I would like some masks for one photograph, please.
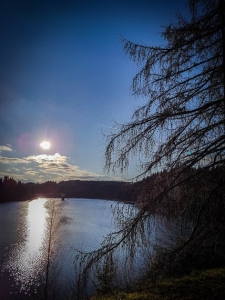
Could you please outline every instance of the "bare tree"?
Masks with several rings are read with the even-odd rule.
[[[61,200],[52,198],[46,202],[45,206],[47,214],[46,223],[46,229],[42,247],[43,247],[43,269],[39,275],[39,282],[40,286],[36,295],[36,298],[45,300],[52,299],[62,299],[62,297],[67,295],[62,295],[63,287],[63,283],[59,281],[63,278],[61,275],[62,269],[61,260],[63,256],[62,237],[65,229],[64,225],[66,224],[67,220],[63,213],[63,204]]]
[[[162,36],[166,42],[164,46],[147,46],[133,43],[123,39],[124,49],[131,59],[140,66],[140,70],[133,79],[132,88],[134,95],[147,97],[147,103],[135,111],[131,122],[120,125],[116,124],[113,132],[111,132],[105,154],[106,170],[115,170],[119,167],[121,171],[129,167],[129,163],[132,156],[140,158],[141,172],[139,176],[151,174],[158,170],[166,170],[165,176],[158,177],[151,186],[151,192],[144,191],[140,200],[143,213],[141,217],[155,213],[161,210],[168,211],[168,204],[179,203],[181,211],[190,212],[185,216],[192,217],[192,229],[187,239],[176,249],[176,253],[182,250],[198,236],[214,231],[220,222],[224,222],[224,218],[220,216],[220,211],[224,211],[224,197],[225,175],[224,169],[225,155],[225,6],[224,0],[189,0],[190,21],[178,16],[177,24],[172,23],[165,27]]]
[[[162,33],[165,42],[165,46],[149,46],[136,44],[123,38],[124,51],[141,68],[133,80],[132,87],[134,95],[146,97],[146,104],[136,110],[130,123],[120,125],[116,124],[109,136],[105,154],[105,169],[113,171],[119,168],[121,172],[127,169],[132,158],[139,158],[141,171],[138,177],[150,175],[159,170],[161,174],[154,179],[150,187],[144,190],[139,199],[139,208],[136,213],[124,219],[121,212],[118,231],[109,235],[103,243],[102,248],[88,256],[87,263],[87,268],[111,251],[118,247],[126,247],[131,255],[134,251],[135,244],[140,243],[144,244],[146,240],[146,220],[156,214],[177,211],[176,215],[180,218],[189,218],[190,224],[188,234],[177,244],[175,249],[170,250],[170,260],[190,245],[204,244],[209,245],[209,240],[207,236],[215,234],[217,228],[222,232],[219,224],[224,223],[224,197],[225,175],[224,168],[225,154],[225,6],[224,0],[189,0],[190,20],[178,16],[177,23],[167,25]],[[215,174],[216,180],[211,180]]]
[[[192,17],[189,22],[180,16],[177,24],[169,24],[161,35],[167,43],[164,47],[139,45],[123,39],[124,49],[131,59],[143,67],[133,79],[132,89],[135,95],[146,96],[148,100],[146,104],[136,110],[130,123],[119,126],[116,131],[109,136],[110,140],[106,150],[106,169],[114,169],[120,167],[122,171],[129,166],[129,156],[141,153],[143,174],[150,172],[157,167],[169,169],[180,168],[181,164],[190,167],[198,165],[209,167],[224,163],[225,137],[225,101],[224,97],[225,79],[225,66],[224,1],[205,0],[190,0],[189,5]]]
[[[113,132],[109,135],[109,139],[105,154],[107,170],[114,170],[119,167],[121,171],[129,167],[129,163],[132,156],[140,158],[141,172],[139,176],[149,175],[158,170],[166,170],[165,176],[159,176],[152,184],[148,193],[144,191],[140,199],[142,210],[141,218],[147,215],[161,211],[171,211],[170,206],[174,209],[173,202],[180,205],[180,211],[185,211],[187,216],[192,218],[192,230],[187,238],[176,250],[181,250],[198,236],[203,235],[202,231],[209,233],[213,227],[213,232],[220,222],[225,222],[219,211],[224,211],[224,197],[225,175],[224,168],[225,154],[225,5],[224,0],[188,0],[191,17],[187,20],[179,16],[177,24],[172,23],[165,27],[162,36],[166,42],[164,46],[147,46],[133,43],[123,39],[124,49],[131,59],[140,66],[140,70],[134,78],[132,88],[134,95],[147,97],[147,103],[134,112],[132,121],[126,124],[116,125]]]

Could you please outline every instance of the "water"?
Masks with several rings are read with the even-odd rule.
[[[114,202],[109,201],[86,199],[67,199],[63,201],[60,199],[52,199],[41,198],[31,201],[4,203],[0,203],[0,299],[5,300],[34,299],[34,296],[41,296],[45,292],[43,283],[46,283],[46,274],[49,273],[48,282],[49,286],[54,284],[55,292],[63,294],[74,284],[75,272],[74,264],[75,248],[87,251],[91,251],[98,248],[106,235],[114,229],[112,206]]]

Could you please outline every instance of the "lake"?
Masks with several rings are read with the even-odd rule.
[[[75,248],[87,251],[92,251],[98,248],[106,235],[115,229],[115,223],[113,219],[113,208],[116,202],[93,199],[64,199],[66,200],[56,199],[39,198],[31,201],[0,203],[0,210],[0,292],[2,300],[34,299],[37,295],[37,298],[45,293],[43,282],[45,282],[46,274],[49,273],[48,282],[49,286],[54,287],[58,294],[65,295],[74,284],[77,270],[74,265]],[[124,205],[130,208],[130,204],[117,203],[117,205]]]

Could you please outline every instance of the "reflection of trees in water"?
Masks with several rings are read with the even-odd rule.
[[[43,262],[43,268],[41,274],[39,274],[40,287],[38,296],[45,300],[50,299],[58,299],[62,296],[61,293],[62,278],[61,273],[62,263],[62,259],[65,254],[63,253],[62,242],[63,235],[67,219],[64,215],[63,210],[63,202],[58,199],[49,199],[45,204],[45,208],[47,213],[45,235],[43,242],[43,252],[42,256]]]

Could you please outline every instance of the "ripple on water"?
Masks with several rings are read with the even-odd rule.
[[[12,281],[10,288],[10,294],[21,293],[25,296],[31,295],[31,291],[34,290],[34,286],[38,286],[38,281],[40,281],[40,275],[43,268],[45,259],[44,252],[44,239],[46,231],[46,210],[44,205],[47,199],[40,199],[29,202],[27,218],[26,219],[26,226],[24,226],[23,236],[20,243],[12,244],[4,250],[5,255],[4,256],[1,274],[1,277],[8,278],[8,282]]]

